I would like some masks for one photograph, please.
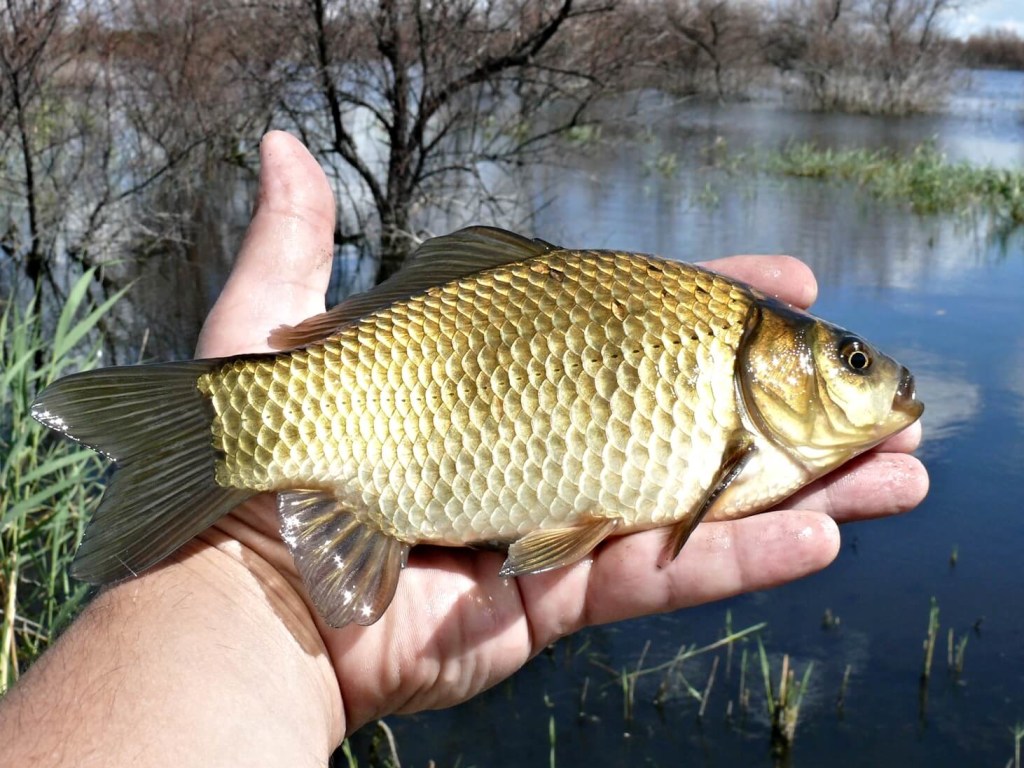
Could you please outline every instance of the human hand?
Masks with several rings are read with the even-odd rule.
[[[504,556],[498,553],[421,547],[413,549],[392,604],[376,624],[332,629],[321,622],[305,594],[289,553],[280,539],[273,497],[261,496],[238,508],[201,538],[227,558],[226,579],[239,566],[264,586],[276,612],[308,654],[323,654],[337,679],[337,713],[344,733],[385,714],[451,706],[508,677],[549,643],[584,626],[677,609],[791,581],[828,565],[839,551],[838,523],[898,513],[917,505],[927,491],[927,473],[910,453],[920,440],[920,426],[915,426],[799,493],[780,509],[735,521],[700,524],[679,557],[667,566],[659,565],[666,532],[657,530],[610,539],[584,561],[560,570],[510,580],[497,576]],[[261,197],[231,277],[207,321],[197,352],[201,358],[264,351],[270,330],[322,312],[333,250],[334,202],[322,170],[298,142],[284,133],[270,133],[262,143]],[[740,256],[708,262],[707,266],[751,284],[794,305],[806,307],[815,299],[815,280],[806,265],[782,256]]]

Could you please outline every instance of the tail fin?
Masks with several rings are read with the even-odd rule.
[[[214,368],[219,361],[191,362],[108,368],[76,374],[55,382],[40,394],[32,406],[32,415],[43,424],[102,453],[116,463],[116,470],[97,510],[88,525],[71,571],[77,578],[96,584],[103,584],[131,576],[161,561],[255,492],[219,486],[215,478],[216,453],[211,438],[212,406],[197,388],[198,377]]]

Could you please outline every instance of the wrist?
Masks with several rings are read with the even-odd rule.
[[[174,567],[187,569],[199,589],[210,593],[202,610],[206,614],[217,609],[222,631],[236,637],[250,657],[238,660],[248,672],[251,668],[264,671],[263,686],[248,693],[252,696],[275,696],[277,708],[290,714],[307,745],[321,743],[315,734],[321,734],[330,754],[342,741],[346,733],[345,712],[335,665],[324,643],[315,611],[307,600],[291,556],[276,532],[276,509],[255,499],[225,518],[180,551]]]

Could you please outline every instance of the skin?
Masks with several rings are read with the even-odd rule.
[[[676,560],[663,563],[664,530],[610,539],[587,560],[569,568],[519,579],[498,578],[502,554],[422,548],[414,549],[392,604],[377,625],[332,630],[318,621],[279,535],[272,497],[260,497],[242,506],[159,568],[105,590],[0,703],[0,743],[10,764],[141,765],[169,762],[179,765],[323,765],[345,735],[379,716],[456,705],[509,676],[546,645],[585,626],[678,609],[792,581],[826,567],[839,553],[839,523],[898,514],[918,504],[927,492],[928,474],[910,453],[921,439],[916,425],[832,475],[803,490],[781,509],[737,521],[701,524]],[[276,131],[263,139],[261,185],[254,216],[233,271],[201,334],[198,356],[216,356],[265,350],[268,331],[323,311],[331,258],[335,204],[323,172],[298,140]],[[735,256],[707,264],[794,304],[807,307],[817,294],[813,275],[804,264],[785,256]]]

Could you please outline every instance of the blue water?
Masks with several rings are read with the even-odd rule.
[[[728,669],[724,650],[704,718],[678,675],[650,675],[639,679],[632,722],[624,719],[621,683],[603,667],[635,669],[646,645],[645,668],[670,660],[682,643],[702,645],[719,638],[729,612],[734,629],[768,621],[762,638],[774,665],[787,652],[800,673],[811,660],[815,664],[789,764],[843,766],[882,765],[1003,766],[1013,754],[1012,725],[1024,721],[1024,573],[1024,303],[1024,234],[998,235],[985,221],[916,216],[845,186],[708,170],[699,153],[717,140],[736,150],[779,147],[795,137],[831,146],[889,146],[905,149],[929,138],[952,157],[1015,168],[1024,161],[1024,75],[977,72],[944,114],[898,120],[789,112],[769,103],[719,107],[661,104],[638,141],[636,125],[605,134],[603,144],[582,161],[539,171],[532,180],[536,200],[545,204],[534,221],[537,235],[566,245],[631,249],[699,260],[734,253],[789,253],[811,263],[820,281],[816,313],[858,331],[914,369],[927,408],[922,456],[931,473],[931,494],[920,508],[906,516],[845,527],[839,560],[824,572],[792,585],[686,611],[589,630],[554,647],[505,684],[454,710],[390,719],[405,765],[549,765],[553,720],[557,765],[771,765],[761,675],[752,662],[746,672],[752,707],[744,714],[739,706],[740,653],[757,653],[753,642],[735,648]],[[937,598],[941,625],[931,680],[923,706],[918,685],[930,601]],[[968,639],[962,676],[947,671],[947,631]],[[714,656],[707,654],[687,663],[681,671],[692,686],[703,689]],[[835,703],[847,665],[851,672],[842,713]],[[373,734],[370,727],[354,743],[364,755]],[[658,170],[658,162],[673,154],[679,162],[672,171]],[[826,608],[841,620],[837,627],[822,629]],[[669,691],[660,707],[652,702],[664,682]]]

